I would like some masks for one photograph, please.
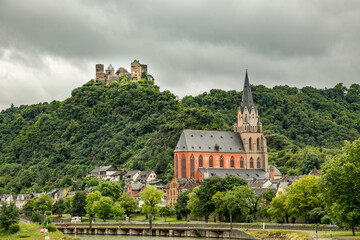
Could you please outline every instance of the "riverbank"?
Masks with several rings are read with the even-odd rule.
[[[5,229],[0,229],[0,239],[7,239],[11,240],[16,239],[20,239],[24,238],[28,240],[43,239],[45,238],[46,234],[44,233],[40,233],[40,225],[33,223],[29,223],[21,222],[19,223],[20,227],[20,231],[14,234],[10,234],[7,230],[6,232]],[[50,239],[55,240],[59,240],[72,239],[72,237],[70,236],[65,235],[61,232],[59,231],[55,231],[57,232],[51,232],[49,233]]]

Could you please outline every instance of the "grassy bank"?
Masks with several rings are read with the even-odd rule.
[[[32,223],[27,223],[21,222],[19,223],[20,227],[20,231],[14,234],[10,234],[9,232],[4,229],[0,229],[0,239],[10,239],[8,240],[25,238],[30,240],[37,239],[44,239],[46,235],[45,233],[40,233],[40,225]],[[71,237],[67,236],[66,236],[62,233],[58,231],[54,232],[49,232],[50,239],[59,239],[57,240],[64,239],[72,239]]]
[[[238,229],[255,237],[262,238],[282,238],[290,240],[308,240],[312,238],[309,238],[309,233],[305,231],[294,231],[274,230],[248,230],[244,231],[243,229]]]

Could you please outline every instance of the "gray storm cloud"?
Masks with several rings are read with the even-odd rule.
[[[331,87],[340,82],[348,86],[353,83],[359,83],[360,48],[359,44],[360,2],[355,0],[351,1],[255,1],[162,1],[158,0],[142,1],[48,1],[44,0],[20,1],[0,0],[0,110],[9,107],[11,103],[17,105],[64,99],[70,96],[71,90],[82,85],[93,77],[95,63],[113,64],[116,68],[122,66],[130,70],[130,62],[136,58],[149,66],[149,72],[155,76],[157,85],[163,90],[168,89],[180,96],[195,94],[215,88],[241,90],[244,70],[248,66],[251,84],[262,84],[269,87],[285,84],[300,87],[309,85],[322,88]]]

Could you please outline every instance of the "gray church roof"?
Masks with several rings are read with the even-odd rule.
[[[246,73],[244,85],[242,97],[241,106],[242,113],[245,107],[246,106],[249,111],[251,110],[252,106],[254,106],[253,98],[252,95],[247,71],[246,72]]]
[[[269,179],[269,173],[261,169],[235,169],[215,168],[198,168],[201,173],[205,178],[217,175],[223,178],[231,174],[237,176],[238,176],[247,180],[262,179]]]
[[[282,175],[280,171],[273,165],[269,165],[268,167],[268,171],[270,171],[270,167],[271,167],[275,170],[274,171],[275,176],[281,175],[280,176]]]
[[[217,131],[195,130],[183,130],[174,152],[192,151],[211,152],[237,153],[241,153],[245,152],[241,138],[239,133],[235,132],[225,131]]]

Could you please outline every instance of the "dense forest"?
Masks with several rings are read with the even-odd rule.
[[[241,91],[225,91],[215,89],[197,96],[186,96],[180,101],[169,91],[160,92],[157,87],[144,81],[139,83],[114,82],[109,85],[90,82],[74,90],[71,97],[63,101],[55,101],[27,106],[11,107],[0,112],[0,193],[38,192],[50,190],[55,187],[65,187],[84,188],[83,177],[97,165],[113,165],[124,170],[136,169],[143,170],[151,169],[156,171],[160,179],[168,180],[172,178],[173,170],[173,150],[183,129],[224,130],[232,131],[237,109],[241,101]],[[270,89],[262,85],[252,87],[254,101],[258,108],[269,148],[269,161],[273,161],[283,173],[291,175],[308,173],[315,165],[318,169],[325,160],[339,152],[345,140],[352,141],[360,137],[360,84],[352,84],[349,89],[338,83],[333,89],[318,89],[306,87],[300,89],[287,86],[276,86]]]

